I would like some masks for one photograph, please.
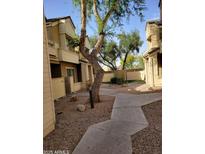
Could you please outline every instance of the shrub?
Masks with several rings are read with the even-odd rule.
[[[124,82],[125,81],[121,78],[120,78],[115,77],[111,78],[111,83],[114,84],[123,84]]]
[[[112,79],[110,80],[112,84],[116,84],[117,82],[117,77],[112,77],[114,78],[110,78]]]

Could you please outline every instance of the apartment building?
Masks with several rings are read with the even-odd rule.
[[[90,86],[94,79],[93,73],[93,69],[91,65],[86,58],[83,57],[78,48],[74,48],[69,45],[69,39],[75,38],[77,35],[75,31],[76,28],[70,16],[55,18],[50,19],[46,19],[46,23],[48,38],[48,47],[50,62],[52,80],[53,84],[53,88],[54,98],[56,99],[77,91],[88,88]],[[85,45],[88,51],[90,48],[89,39],[87,36],[86,40]]]
[[[43,25],[43,137],[44,137],[48,134],[55,129],[55,113],[53,97],[52,88],[52,84],[50,68],[49,56],[48,49],[48,45],[46,27],[45,20],[44,18]]]
[[[151,87],[161,86],[162,84],[162,51],[161,47],[162,35],[162,29],[160,20],[150,20],[152,21],[147,21],[146,26],[146,34],[147,44],[148,48],[144,55],[145,71],[146,77],[145,75],[146,81],[146,83]]]
[[[163,1],[159,0],[159,4],[158,6],[160,10],[160,19],[158,20],[151,20],[146,22],[146,28],[145,26],[146,33],[147,47],[148,45],[147,50],[144,55],[145,70],[145,74],[146,82],[150,87],[157,87],[157,86],[161,87],[162,85],[162,2]]]

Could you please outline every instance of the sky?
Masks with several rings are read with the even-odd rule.
[[[140,49],[141,54],[145,52],[147,47],[145,29],[146,21],[148,20],[159,19],[160,15],[160,11],[158,7],[159,0],[145,0],[146,4],[147,10],[144,11],[144,17],[145,15],[144,21],[141,22],[138,16],[131,16],[129,21],[125,20],[127,19],[123,19],[124,21],[124,26],[122,26],[123,30],[126,32],[130,32],[134,30],[138,30],[140,34],[140,36],[144,43]],[[66,16],[71,16],[72,19],[76,27],[76,31],[79,35],[81,23],[80,20],[80,9],[75,7],[72,3],[72,0],[44,0],[44,11],[45,15],[48,19],[51,18]],[[90,20],[88,23],[87,28],[87,32],[88,36],[93,36],[96,32],[96,25],[95,20]]]

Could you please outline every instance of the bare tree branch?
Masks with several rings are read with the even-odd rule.
[[[97,7],[97,0],[93,0],[93,10],[95,17],[96,18],[98,22],[102,22],[102,20],[99,14]]]
[[[89,60],[90,60],[90,56],[89,55],[86,51],[85,45],[86,31],[86,17],[87,19],[86,10],[86,0],[81,0],[81,31],[80,40],[80,44],[79,49],[83,56]]]
[[[117,69],[116,66],[112,65],[114,64],[110,62],[100,53],[102,52],[99,52],[100,57],[109,64],[111,65],[111,67],[109,66],[107,66],[111,68],[112,67],[112,69],[116,70]],[[104,63],[103,62],[103,64],[104,64]]]
[[[113,3],[110,9],[105,16],[103,20],[103,27],[105,27],[107,23],[108,20],[112,14],[112,13],[114,10],[116,6],[116,1],[114,2]]]

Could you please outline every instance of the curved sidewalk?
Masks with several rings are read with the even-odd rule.
[[[90,126],[74,150],[72,154],[106,154],[104,153],[113,154],[132,154],[132,148],[131,135],[132,135],[148,126],[148,121],[147,121],[143,112],[141,106],[157,101],[162,99],[161,93],[154,93],[137,95],[121,93],[117,94],[112,91],[108,90],[101,90],[102,94],[112,95],[116,96],[111,115],[111,119],[94,125]]]

